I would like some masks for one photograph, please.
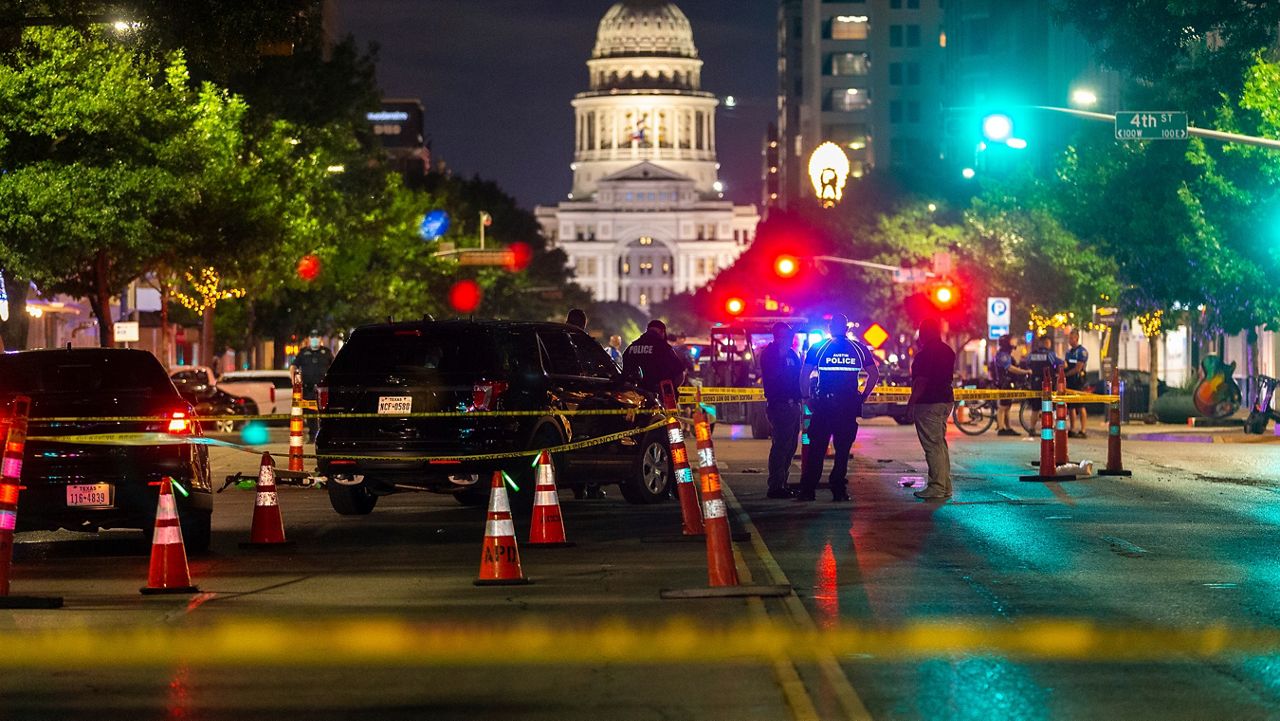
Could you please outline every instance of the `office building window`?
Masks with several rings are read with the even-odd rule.
[[[866,75],[869,71],[869,57],[867,53],[848,52],[844,53],[834,53],[829,56],[829,74],[833,76],[859,76]]]
[[[863,40],[867,39],[869,31],[868,17],[860,15],[838,15],[831,20],[828,26],[828,38],[835,40]]]
[[[902,122],[902,105],[901,101],[890,101],[890,122],[895,124]]]
[[[866,124],[856,123],[823,125],[823,138],[851,151],[863,150],[867,148],[869,140],[868,128]]]
[[[899,25],[891,25],[889,29],[889,43],[890,47],[903,47],[903,26]]]
[[[903,0],[890,0],[890,9],[901,9],[903,6]]]
[[[906,5],[907,9],[919,9],[920,5],[920,0],[907,0]]]
[[[920,67],[918,63],[907,63],[905,68],[906,74],[906,85],[918,85],[920,82]]]
[[[921,35],[919,25],[908,25],[906,28],[906,47],[919,47]]]
[[[908,101],[906,105],[907,122],[912,123],[920,123],[920,103],[917,101]]]
[[[890,63],[889,68],[889,83],[894,86],[901,85],[903,81],[903,63]]]
[[[829,89],[824,110],[847,112],[865,109],[869,104],[869,95],[867,89],[853,88]]]

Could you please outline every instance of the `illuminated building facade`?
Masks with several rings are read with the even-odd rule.
[[[600,24],[594,49],[588,63],[589,89],[574,97],[575,145],[573,188],[565,202],[535,210],[546,237],[567,254],[578,284],[592,291],[597,299],[625,301],[644,309],[676,293],[697,289],[734,261],[753,238],[758,218],[756,207],[724,201],[715,148],[716,96],[701,89],[701,67],[688,19],[675,4],[650,0],[627,0],[610,7]]]

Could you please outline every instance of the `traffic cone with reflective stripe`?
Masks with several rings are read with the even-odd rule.
[[[726,504],[722,495],[719,472],[716,465],[709,424],[704,413],[697,409],[695,413],[695,434],[699,463],[703,517],[707,549],[709,585],[714,587],[725,586],[737,586],[739,582],[733,556]]]
[[[251,540],[246,543],[240,543],[241,547],[256,548],[290,546],[292,542],[286,540],[281,513],[279,506],[274,461],[269,453],[263,452],[256,488],[256,495],[251,528]]]
[[[522,571],[508,495],[501,470],[495,471],[492,478],[490,502],[487,516],[479,575],[474,585],[512,585],[529,583]]]
[[[170,478],[166,476],[161,480],[147,586],[141,589],[141,594],[155,594],[190,593],[199,591],[191,582],[188,564]]]
[[[4,436],[4,445],[0,459],[0,608],[60,608],[63,600],[59,597],[10,596],[10,579],[14,538],[16,526],[21,473],[25,448],[27,425],[31,402],[29,397],[17,395],[12,402],[13,413]]]
[[[1043,376],[1041,410],[1041,439],[1039,469],[1039,474],[1019,477],[1021,481],[1049,481],[1056,480],[1056,468],[1054,428],[1054,414],[1051,385],[1051,372],[1046,368]]]
[[[669,450],[673,465],[678,499],[681,507],[683,526],[682,531],[685,536],[702,536],[705,532],[696,489],[693,482],[692,472],[689,464],[685,439],[679,420],[674,415],[667,420],[667,430]]]
[[[1060,399],[1055,402],[1055,465],[1061,465],[1068,463],[1067,404],[1065,400]],[[1057,394],[1065,394],[1066,390],[1065,372],[1063,366],[1059,366],[1057,370],[1056,389]]]
[[[1119,401],[1110,405],[1109,415],[1108,456],[1105,470],[1100,471],[1098,475],[1107,476],[1131,476],[1132,472],[1123,468],[1121,456],[1120,417]],[[1113,395],[1119,395],[1120,391],[1119,375],[1118,368],[1113,367],[1109,392]]]
[[[566,541],[566,534],[554,476],[554,469],[548,452],[544,450],[540,453],[537,463],[535,491],[529,545],[564,547],[574,545]]]
[[[304,451],[304,445],[303,394],[302,383],[300,373],[295,371],[292,375],[292,399],[289,423],[290,432],[289,443],[289,472],[301,472],[305,471],[303,455]]]

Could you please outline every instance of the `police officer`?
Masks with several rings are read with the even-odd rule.
[[[332,363],[333,357],[329,349],[321,343],[320,331],[313,329],[309,334],[307,346],[298,353],[292,362],[291,366],[300,372],[303,390],[303,398],[307,400],[317,400],[317,386],[321,381]],[[316,428],[315,417],[311,416],[308,420],[309,435],[314,436]]]
[[[801,502],[814,501],[816,488],[821,475],[828,443],[833,443],[835,456],[829,482],[834,501],[849,500],[846,475],[849,454],[858,429],[857,422],[864,403],[878,382],[879,374],[874,357],[866,347],[848,337],[848,320],[843,314],[837,313],[832,316],[829,327],[832,338],[809,349],[803,364],[800,375],[802,395],[810,397],[811,413],[808,446],[799,491],[793,500]],[[816,370],[817,376],[816,389],[809,394],[809,377]],[[864,392],[858,388],[859,377],[864,372],[868,375]]]
[[[312,330],[309,335],[307,346],[296,355],[291,365],[299,370],[302,379],[303,395],[305,399],[312,400],[316,399],[316,387],[320,383],[332,362],[333,356],[329,349],[321,343],[321,336],[319,330]]]
[[[1064,358],[1066,364],[1065,377],[1067,388],[1072,390],[1081,391],[1086,390],[1085,381],[1085,376],[1089,355],[1088,351],[1080,342],[1080,333],[1078,329],[1072,329],[1068,337],[1069,347]],[[1087,438],[1087,412],[1084,404],[1077,403],[1068,405],[1068,413],[1069,425],[1068,436],[1076,438]]]
[[[1027,356],[1024,361],[1026,368],[1030,373],[1030,380],[1032,387],[1038,389],[1042,382],[1046,370],[1050,371],[1051,383],[1052,387],[1052,379],[1058,367],[1062,365],[1062,360],[1058,358],[1053,348],[1053,338],[1051,334],[1046,334],[1037,339],[1037,346]]]
[[[990,365],[990,373],[997,389],[1013,389],[1018,378],[1025,379],[1031,377],[1031,371],[1017,366],[1013,359],[1014,341],[1008,334],[1000,336],[998,350]],[[1013,400],[998,400],[997,436],[1015,436],[1019,435],[1010,425],[1010,413]]]
[[[666,340],[666,325],[660,320],[655,319],[650,321],[645,332],[629,345],[623,355],[623,376],[646,390],[661,394],[661,382],[665,380],[670,381],[676,389],[681,386],[685,378],[686,365]]]
[[[787,484],[791,463],[797,446],[802,414],[801,406],[800,373],[801,359],[793,347],[793,331],[785,323],[779,322],[772,326],[773,341],[759,355],[763,389],[766,400],[766,412],[771,428],[771,445],[768,463],[767,497],[775,499],[791,498],[793,494]]]

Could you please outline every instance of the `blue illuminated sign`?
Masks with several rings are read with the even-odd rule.
[[[420,226],[420,234],[423,239],[428,241],[437,239],[446,233],[450,224],[450,219],[447,212],[438,209],[428,212],[424,217]]]

